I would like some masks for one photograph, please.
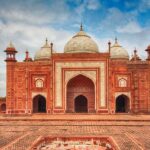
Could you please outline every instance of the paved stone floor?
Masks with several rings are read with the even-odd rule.
[[[0,150],[28,150],[31,148],[32,144],[36,143],[37,140],[42,137],[82,137],[111,137],[116,145],[117,145],[118,149],[125,150],[150,150],[150,117],[142,115],[138,116],[129,116],[119,115],[115,117],[108,115],[104,115],[100,117],[96,116],[94,117],[98,119],[92,119],[88,118],[88,115],[74,115],[74,119],[71,119],[71,117],[63,115],[61,119],[57,116],[53,115],[53,119],[40,115],[34,115],[36,116],[22,117],[6,117],[0,116]]]

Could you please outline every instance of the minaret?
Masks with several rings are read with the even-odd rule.
[[[7,61],[16,62],[17,61],[15,57],[15,56],[17,52],[15,48],[12,43],[11,41],[4,52],[6,52],[6,60],[4,61],[9,62]]]
[[[26,53],[26,54],[25,60],[23,61],[28,62],[32,61],[32,58],[29,57],[29,53],[27,49],[25,53]]]
[[[150,44],[145,51],[147,51],[148,56],[146,60],[149,61],[150,61]]]
[[[7,84],[6,88],[7,86],[6,93],[6,114],[10,114],[14,113],[15,101],[15,85],[14,87],[15,83],[14,84],[15,80],[14,77],[16,62],[17,61],[15,57],[15,56],[17,52],[15,48],[12,43],[11,41],[4,52],[6,52],[6,60],[5,58],[6,64],[6,79],[7,77],[6,82],[7,80],[6,84],[7,82],[6,86]]]

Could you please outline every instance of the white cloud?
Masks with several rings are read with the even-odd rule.
[[[7,44],[10,40],[14,41],[14,44],[19,52],[18,56],[22,57],[22,53],[26,50],[26,48],[34,54],[41,46],[43,46],[46,37],[48,38],[50,42],[53,42],[57,52],[63,52],[63,48],[65,43],[68,42],[65,40],[69,38],[70,36],[71,38],[72,33],[71,31],[67,31],[62,29],[59,29],[57,30],[51,27],[46,26],[40,27],[42,26],[37,26],[20,23],[21,24],[10,23],[6,25],[3,25],[1,28],[1,34],[0,41],[2,41],[2,39],[5,39],[5,43],[1,42],[1,49],[5,49],[6,45]],[[19,60],[22,60],[22,58],[19,58]],[[5,35],[9,35],[9,37],[7,36]],[[6,44],[6,40],[7,42]]]
[[[124,33],[131,33],[129,34],[137,33],[141,32],[143,30],[137,22],[130,22],[124,26],[119,27],[117,28],[117,32]]]
[[[90,10],[95,10],[99,8],[100,8],[100,1],[96,0],[90,0],[88,1],[87,2],[87,8]]]
[[[99,24],[99,29],[103,32],[105,32],[105,34],[108,33],[110,35],[114,33],[118,27],[119,26],[121,27],[125,25],[126,24],[127,24],[132,21],[133,21],[137,20],[135,19],[137,15],[137,11],[133,11],[124,13],[120,10],[116,8],[111,8],[106,11],[105,19],[102,20]]]
[[[149,8],[150,10],[150,1],[148,0],[140,0],[138,10],[142,12],[144,12],[148,10]]]
[[[25,1],[23,1],[13,0],[13,2],[10,0],[4,1],[6,0],[1,0],[0,4],[0,18],[6,21],[14,21],[19,22],[17,21],[24,22],[35,24],[55,23],[65,21],[70,17],[71,13],[71,12],[68,8],[67,3],[66,5],[65,1],[57,1],[59,0],[53,1],[53,2],[46,5],[40,1],[34,0],[29,1],[31,2]]]
[[[87,10],[85,9],[92,10],[96,10],[100,8],[101,4],[99,0],[82,0],[84,1],[79,3],[81,4],[75,9],[77,10],[75,10],[77,14],[80,14],[78,15],[82,17],[83,13]]]

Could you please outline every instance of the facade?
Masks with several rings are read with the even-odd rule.
[[[17,62],[15,56],[17,51],[11,42],[5,51],[7,56],[6,58],[7,78],[6,112],[6,114],[22,114],[45,113],[49,114],[82,113],[90,113],[101,114],[106,113],[110,114],[121,113],[150,113],[150,46],[146,49],[148,56],[146,60],[141,60],[137,54],[137,50],[134,50],[134,54],[130,60],[127,51],[122,46],[121,47],[116,39],[114,44],[108,43],[108,51],[104,53],[100,52],[98,47],[91,37],[84,32],[81,25],[80,31],[67,42],[64,48],[64,53],[56,53],[53,49],[53,43],[49,44],[46,39],[45,45],[35,54],[34,60],[30,59],[28,51],[23,62]]]

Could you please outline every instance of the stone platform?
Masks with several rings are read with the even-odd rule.
[[[39,139],[47,137],[51,138],[55,137],[56,138],[62,137],[67,138],[74,138],[78,139],[85,137],[108,137],[112,139],[117,148],[115,149],[126,150],[150,150],[150,115],[121,115],[123,114],[117,115],[92,115],[94,114],[89,115],[83,114],[61,115],[49,115],[38,114],[30,116],[0,116],[0,150],[31,150],[32,146],[37,143]]]
[[[66,121],[64,120],[71,121],[150,121],[150,115],[146,115],[124,114],[119,114],[111,115],[101,114],[103,115],[97,114],[86,114],[80,113],[62,114],[52,114],[54,115],[47,114],[43,113],[45,114],[39,113],[41,114],[36,113],[38,114],[28,115],[15,115],[11,114],[7,115],[0,115],[0,121],[8,121],[6,120],[13,121],[21,120],[26,121]]]

